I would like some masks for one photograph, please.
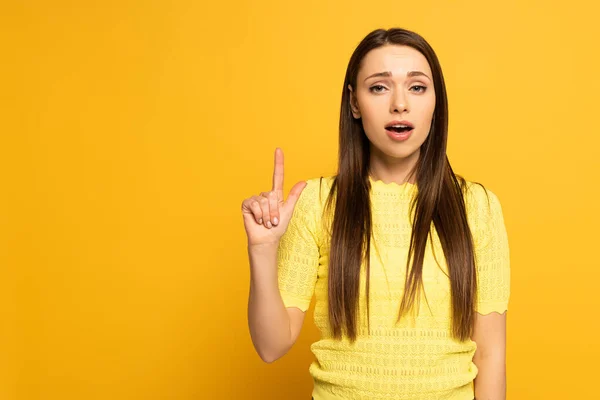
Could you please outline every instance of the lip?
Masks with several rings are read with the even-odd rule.
[[[412,134],[414,130],[414,129],[405,132],[399,133],[385,129],[387,134],[392,140],[401,142],[406,140],[409,139]]]
[[[385,125],[385,127],[386,129],[391,126],[396,125],[404,125],[408,126],[412,129],[414,129],[414,125],[408,121],[404,120],[400,121],[396,120],[394,120]]]
[[[392,140],[400,142],[405,141],[410,138],[414,130],[414,126],[411,122],[405,121],[393,121],[387,124],[386,125],[386,133]],[[389,127],[394,125],[405,125],[410,127],[411,129],[405,132],[400,133],[387,129]]]

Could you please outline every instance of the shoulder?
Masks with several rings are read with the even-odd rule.
[[[488,187],[481,183],[464,179],[462,185],[466,209],[469,214],[483,215],[496,212],[501,208],[500,200],[496,193]]]
[[[305,179],[306,185],[300,194],[294,208],[293,215],[290,221],[290,227],[288,227],[288,231],[295,229],[299,231],[309,232],[318,244],[323,236],[322,231],[325,227],[325,222],[329,220],[324,218],[324,211],[334,177],[316,177],[316,178]]]
[[[305,214],[310,214],[314,216],[320,215],[326,203],[334,178],[331,176],[327,176],[323,177],[316,177],[305,180],[306,184],[299,197],[296,206],[296,210]]]
[[[463,186],[463,192],[468,222],[476,243],[485,244],[500,234],[504,234],[505,228],[502,207],[498,195],[488,187],[478,182],[465,180]]]
[[[314,189],[313,190],[321,188],[321,189],[325,189],[329,190],[331,187],[335,179],[335,175],[330,175],[332,176],[328,176],[314,177],[306,180],[307,184],[307,189],[309,186]]]
[[[306,180],[307,185],[303,190],[300,196],[300,198],[304,203],[308,203],[322,206],[327,198],[332,187],[335,176],[324,176],[320,177],[316,177],[312,178]]]

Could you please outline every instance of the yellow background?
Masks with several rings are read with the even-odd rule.
[[[308,346],[318,338],[310,313],[298,343],[286,357],[271,365],[263,364],[252,348],[246,318],[249,272],[240,206],[244,198],[270,188],[274,148],[280,145],[286,154],[286,189],[299,180],[335,173],[337,153],[337,124],[343,78],[348,59],[361,38],[374,28],[400,26],[422,33],[436,49],[446,77],[450,104],[449,155],[455,171],[492,189],[502,201],[511,246],[512,290],[508,327],[508,399],[596,399],[600,328],[596,315],[600,305],[599,216],[599,101],[598,10],[592,1],[415,1],[241,1],[225,2],[112,0],[99,2],[27,1],[3,4],[0,41],[2,52],[0,236],[0,398],[25,400],[138,399],[308,399],[313,385],[307,369],[313,357]]]

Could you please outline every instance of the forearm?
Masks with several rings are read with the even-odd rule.
[[[260,357],[266,362],[272,362],[284,355],[291,346],[291,339],[290,320],[279,291],[277,276],[277,245],[269,246],[248,247],[251,274],[250,281],[250,291],[248,305],[248,317],[250,334],[255,348]]]
[[[473,360],[478,369],[478,374],[474,382],[476,400],[506,400],[506,365],[504,355],[493,354],[485,356],[486,355],[476,355]]]

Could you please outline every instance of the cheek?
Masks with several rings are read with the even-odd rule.
[[[436,102],[436,100],[435,93],[432,93],[432,98],[428,103],[428,111],[431,119],[432,117],[433,119],[433,114],[435,110]]]
[[[375,98],[364,96],[366,97],[359,98],[359,103],[361,111],[361,114],[363,114],[368,117],[372,116],[381,106],[380,101],[377,101],[377,98]]]
[[[361,105],[361,115],[363,122],[364,128],[370,127],[374,127],[381,126],[383,120],[385,120],[386,116],[385,114],[387,110],[382,101],[371,100],[366,102]]]
[[[435,110],[435,101],[429,101],[425,103],[421,109],[421,113],[420,117],[421,121],[422,121],[428,125],[430,124],[433,118],[433,114]]]

